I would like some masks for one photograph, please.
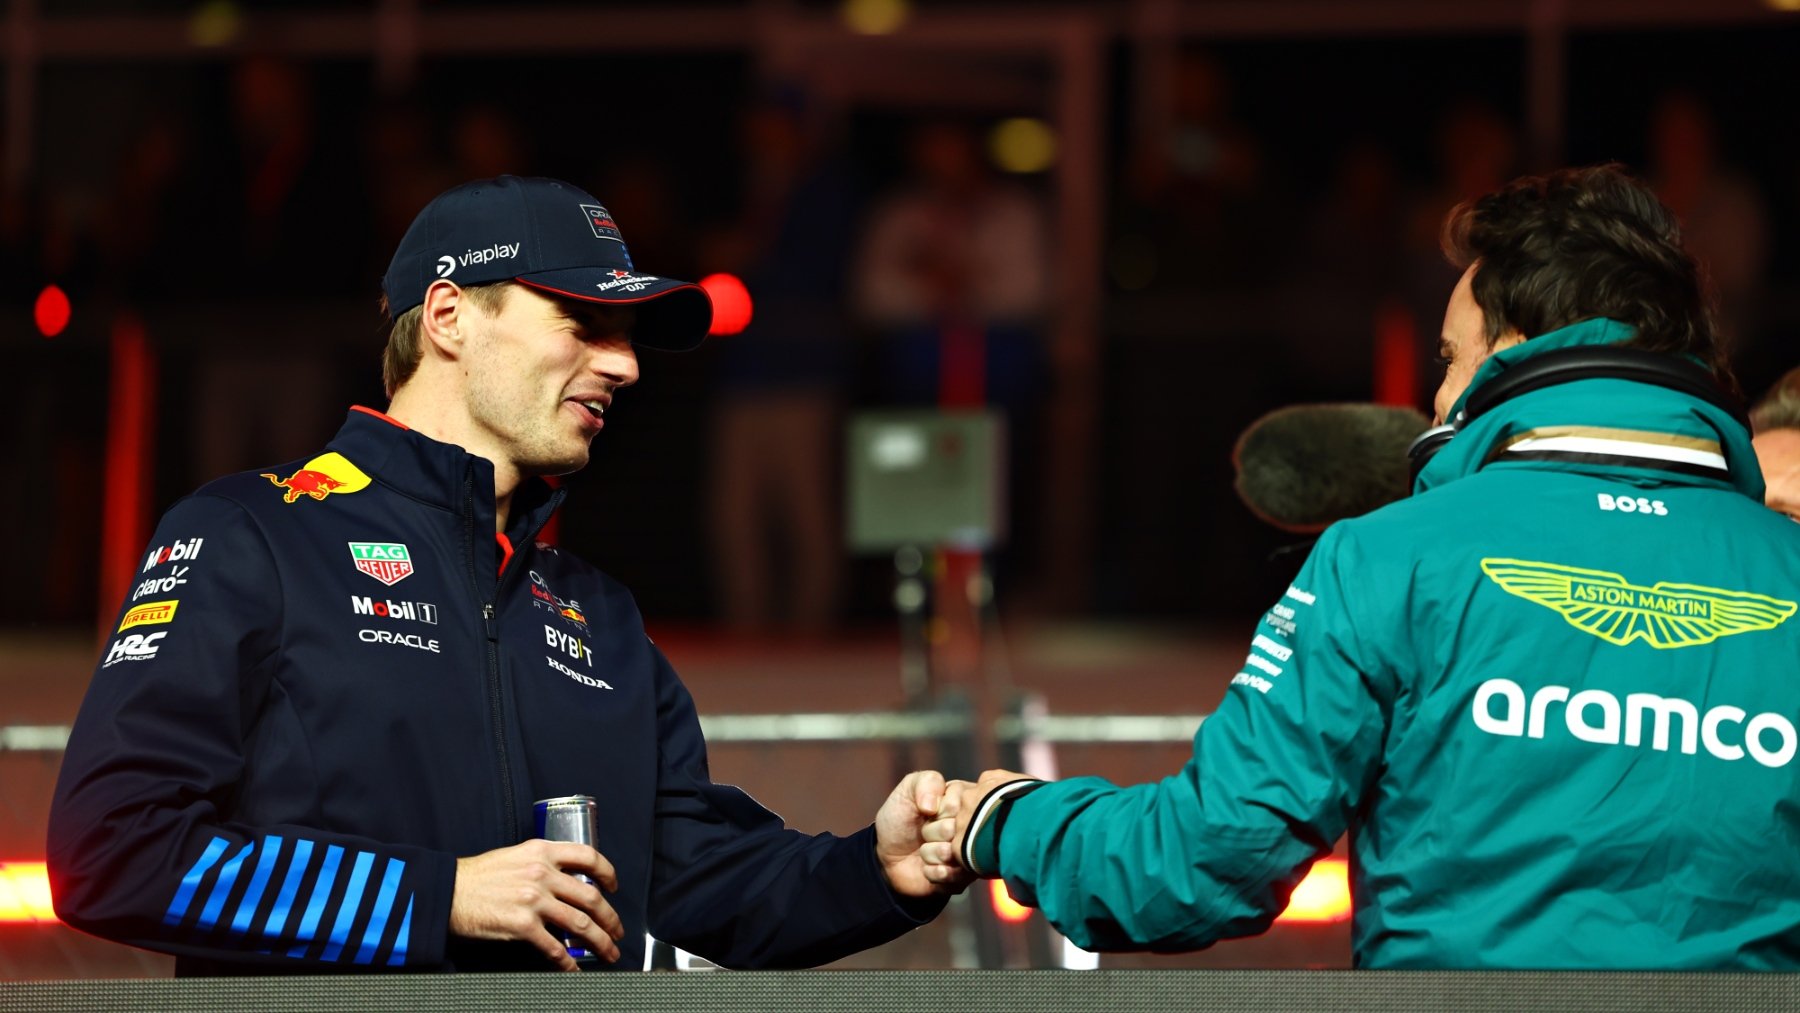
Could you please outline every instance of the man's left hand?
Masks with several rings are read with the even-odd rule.
[[[875,820],[877,856],[891,888],[901,895],[915,897],[960,893],[974,878],[959,872],[949,873],[940,868],[929,879],[920,850],[925,843],[924,827],[931,822],[955,815],[954,807],[945,805],[945,780],[938,771],[918,771],[907,775],[890,794],[878,812]]]

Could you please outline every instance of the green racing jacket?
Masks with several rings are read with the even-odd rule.
[[[1186,951],[1267,928],[1311,864],[1351,833],[1354,963],[1381,968],[1800,968],[1800,620],[1800,526],[1761,505],[1763,486],[1746,431],[1724,411],[1682,392],[1618,379],[1587,379],[1541,389],[1499,404],[1471,422],[1426,467],[1411,498],[1327,529],[1288,592],[1260,621],[1248,657],[1219,707],[1196,732],[1192,760],[1163,781],[1121,788],[1092,776],[1046,784],[1006,801],[1003,816],[977,823],[969,854],[1081,947]],[[1591,319],[1493,355],[1472,386],[1551,348],[1617,343],[1631,332],[1615,321]]]

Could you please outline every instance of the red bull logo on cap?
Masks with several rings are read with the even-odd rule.
[[[274,473],[262,473],[272,484],[284,490],[283,502],[291,504],[296,502],[303,496],[322,502],[331,493],[348,494],[360,491],[369,485],[371,479],[340,454],[328,453],[311,459],[301,468],[284,480]]]

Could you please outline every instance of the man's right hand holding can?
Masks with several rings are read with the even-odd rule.
[[[585,942],[590,952],[611,963],[621,955],[615,941],[624,938],[623,923],[601,891],[618,889],[613,865],[594,848],[578,843],[532,840],[458,860],[449,927],[452,934],[470,939],[527,941],[538,948],[562,971],[577,971],[578,963],[547,925],[559,926],[575,941]],[[577,874],[589,875],[597,886],[582,881]]]

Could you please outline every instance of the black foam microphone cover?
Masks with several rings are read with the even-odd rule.
[[[1252,423],[1240,436],[1234,448],[1235,487],[1242,501],[1262,520],[1286,531],[1315,534],[1337,520],[1358,516],[1408,496],[1411,487],[1407,451],[1409,444],[1429,426],[1429,419],[1416,409],[1361,403],[1330,403],[1288,406],[1271,412]]]

